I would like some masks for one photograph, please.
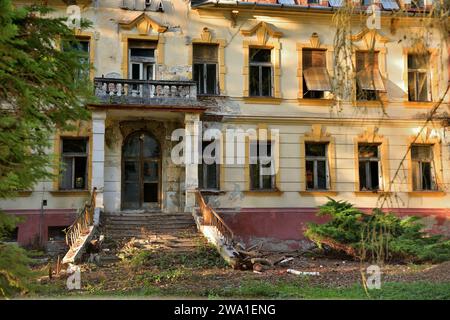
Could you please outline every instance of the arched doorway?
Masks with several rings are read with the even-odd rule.
[[[122,209],[151,209],[160,208],[160,198],[161,156],[161,151],[159,142],[150,134],[145,131],[140,131],[130,134],[125,140],[122,150]]]

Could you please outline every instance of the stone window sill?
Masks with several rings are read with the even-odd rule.
[[[54,191],[50,191],[50,195],[51,194],[58,197],[61,196],[61,197],[68,196],[81,196],[79,197],[89,196],[90,194],[91,193],[87,190],[58,190]]]
[[[392,193],[392,192],[385,191],[381,190],[376,190],[372,191],[356,191],[353,193],[357,196],[379,196],[388,195]]]
[[[284,193],[278,189],[260,189],[258,190],[251,190],[245,191],[243,192],[247,195],[256,196],[280,196]]]
[[[299,105],[312,106],[324,106],[329,107],[333,105],[334,100],[332,99],[320,99],[302,98],[298,98],[298,103]]]
[[[433,190],[435,191],[412,191],[408,193],[410,196],[415,197],[442,197],[446,195],[446,192],[437,190]]]
[[[281,104],[282,99],[281,98],[271,97],[244,97],[244,102],[247,104],[273,104],[277,105]]]
[[[337,191],[329,190],[306,190],[302,191],[299,191],[300,195],[305,196],[337,196],[338,192]]]

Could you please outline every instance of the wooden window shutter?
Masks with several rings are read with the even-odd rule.
[[[307,86],[307,90],[312,91],[331,91],[331,84],[327,69],[326,68],[326,50],[318,50],[304,49],[302,58],[303,66],[303,75]]]
[[[218,46],[216,45],[202,44],[194,44],[193,47],[193,62],[196,63],[218,63]]]
[[[378,63],[378,51],[356,51],[356,64],[357,80],[360,88],[364,90],[368,90],[385,91],[384,83],[379,70]]]

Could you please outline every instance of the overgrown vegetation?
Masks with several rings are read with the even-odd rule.
[[[377,262],[381,261],[438,262],[450,260],[450,240],[446,240],[440,235],[431,235],[422,231],[424,226],[419,222],[421,218],[414,216],[401,218],[391,213],[387,213],[375,208],[371,214],[367,214],[353,207],[353,205],[345,201],[331,200],[319,208],[318,216],[329,216],[331,220],[323,224],[310,223],[304,235],[322,247],[326,246],[334,250],[341,251],[355,258]]]
[[[161,270],[167,270],[173,268],[173,266],[181,266],[188,269],[195,268],[204,268],[215,267],[224,268],[228,266],[215,248],[209,245],[202,245],[195,250],[184,252],[165,252],[158,250],[143,250],[130,255],[130,258],[125,260],[132,266],[136,268],[144,266],[154,266]]]

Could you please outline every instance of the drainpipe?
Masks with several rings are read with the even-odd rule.
[[[44,206],[47,206],[47,200],[42,200],[41,203],[40,213],[39,230],[39,244],[42,248],[44,242],[43,240],[43,236],[44,218]]]

